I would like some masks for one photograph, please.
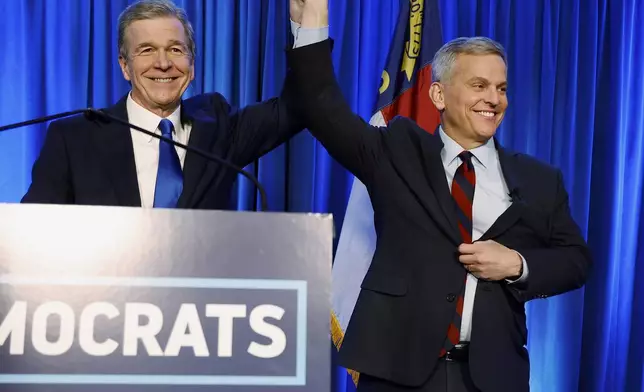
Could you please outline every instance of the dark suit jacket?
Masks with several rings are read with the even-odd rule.
[[[396,118],[385,128],[372,127],[350,110],[335,79],[330,54],[329,41],[291,50],[288,55],[302,99],[310,131],[326,148],[330,154],[365,184],[372,201],[377,242],[374,257],[367,273],[339,354],[342,366],[373,376],[408,386],[419,386],[427,380],[435,365],[456,307],[455,299],[463,284],[466,272],[459,262],[457,248],[462,242],[456,223],[455,206],[449,190],[440,156],[442,145],[440,137],[431,135],[406,118]],[[587,246],[569,212],[568,199],[560,171],[528,156],[511,152],[499,147],[498,153],[505,179],[515,200],[480,240],[491,239],[519,252],[525,257],[530,274],[525,284],[509,284],[504,281],[480,281],[477,287],[473,318],[469,364],[473,381],[483,391],[528,391],[529,365],[524,304],[529,300],[548,297],[581,287],[586,280],[591,260]]]
[[[39,157],[33,166],[32,183],[22,201],[30,203],[79,204],[91,205],[141,206],[132,142],[129,128],[114,122],[107,123],[78,116],[51,123]],[[182,102],[182,122],[188,121],[192,123],[189,145],[217,155],[243,168],[284,142],[303,128],[293,108],[291,79],[288,75],[281,96],[238,110],[232,108],[222,95],[215,93],[196,96]],[[178,208],[207,209],[229,209],[233,182],[237,179],[235,172],[219,164],[209,161],[188,151],[184,164],[184,190],[178,202]],[[106,111],[122,119],[127,119],[126,96]]]

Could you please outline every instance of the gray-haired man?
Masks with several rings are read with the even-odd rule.
[[[193,79],[196,51],[193,30],[184,11],[170,1],[144,0],[131,5],[119,16],[118,29],[119,64],[124,77],[131,85],[131,91],[106,111],[135,125],[170,137],[177,141],[221,156],[239,167],[247,166],[304,128],[296,107],[291,75],[287,77],[280,96],[239,110],[232,108],[223,96],[217,93],[209,93],[182,100],[182,96]],[[33,168],[32,183],[22,202],[155,207],[162,208],[226,209],[230,207],[230,194],[237,173],[202,158],[116,123],[104,123],[82,117],[73,117],[51,123],[43,148]],[[291,14],[297,46],[326,39],[326,29],[301,30],[297,24],[301,17],[301,9],[293,8]]]
[[[521,392],[529,390],[529,365],[524,304],[529,300],[557,295],[583,286],[592,261],[587,246],[569,212],[568,199],[560,171],[533,158],[503,149],[494,136],[508,106],[505,52],[501,45],[485,37],[459,38],[445,44],[435,55],[430,98],[441,113],[441,126],[433,136],[406,118],[396,118],[384,127],[373,127],[351,112],[334,77],[328,40],[289,51],[289,59],[310,131],[326,147],[330,154],[364,183],[371,197],[377,238],[376,249],[340,349],[340,364],[361,373],[357,390],[373,392],[413,391],[450,391]],[[327,0],[305,0],[302,28],[326,27]]]

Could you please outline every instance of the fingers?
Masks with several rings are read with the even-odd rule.
[[[474,254],[463,254],[459,256],[459,261],[467,271],[478,278],[478,275],[481,271],[482,265],[479,263],[478,256]]]
[[[458,247],[458,251],[462,254],[472,254],[476,251],[477,247],[476,248],[475,244],[471,244],[463,243]]]
[[[494,272],[495,268],[495,260],[499,259],[497,252],[498,252],[498,244],[490,240],[485,241],[481,241],[470,244],[464,243],[458,247],[459,255],[459,261],[467,271],[478,279],[484,280],[488,280],[492,277],[498,275]]]
[[[484,251],[489,245],[490,241],[489,240],[487,241],[483,241],[471,243],[463,243],[458,247],[458,251],[461,253],[466,254],[473,254],[475,253]]]
[[[486,267],[485,266],[484,259],[489,246],[488,241],[482,241],[470,244],[464,243],[459,246],[458,250],[460,254],[459,257],[459,261],[467,271],[478,279],[484,279]]]
[[[476,255],[463,254],[459,256],[459,261],[463,264],[473,264],[478,262],[478,256]]]
[[[465,268],[467,272],[475,276],[476,278],[481,279],[483,274],[483,271],[480,265],[474,264],[464,264],[464,268]]]

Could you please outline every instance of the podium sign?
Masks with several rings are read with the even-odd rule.
[[[329,333],[332,220],[329,215],[178,210],[80,206],[0,205],[0,392],[73,391],[326,391],[330,390],[330,343]]]

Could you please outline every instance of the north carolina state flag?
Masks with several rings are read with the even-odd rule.
[[[434,106],[429,97],[429,90],[431,83],[431,62],[436,52],[443,44],[440,20],[438,10],[437,0],[402,0],[401,10],[394,37],[391,43],[387,63],[382,75],[382,80],[374,116],[379,115],[383,117],[385,124],[398,115],[409,117],[430,133],[434,132],[440,122],[438,110]]]

